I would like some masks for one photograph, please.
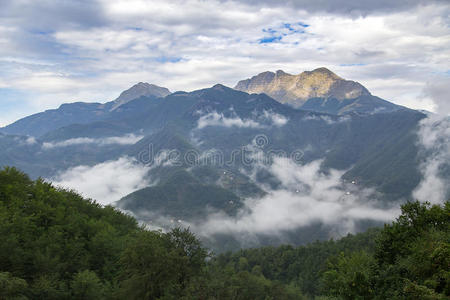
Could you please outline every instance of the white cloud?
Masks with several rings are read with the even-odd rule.
[[[34,137],[30,136],[14,136],[13,140],[19,144],[19,145],[23,145],[30,146],[36,144],[37,144],[37,140]]]
[[[216,112],[212,112],[202,116],[198,119],[198,123],[197,128],[200,129],[210,126],[234,127],[245,128],[261,128],[262,125],[250,119],[242,119],[238,116],[234,116],[229,118],[223,115]]]
[[[87,144],[95,144],[100,146],[116,144],[121,145],[130,145],[134,144],[143,138],[143,136],[137,136],[133,134],[127,134],[127,135],[115,137],[95,138],[82,137],[76,138],[55,142],[44,142],[42,146],[45,149],[51,149],[57,147],[64,147],[76,145]]]
[[[262,118],[268,120],[272,125],[277,127],[281,127],[287,124],[288,120],[286,117],[277,113],[275,113],[271,111],[266,111],[266,109],[263,113]]]
[[[27,145],[32,145],[37,143],[36,139],[34,137],[30,136],[28,137],[27,137],[25,141]]]
[[[425,119],[421,121],[418,133],[418,141],[421,148],[422,155],[425,159],[420,166],[422,171],[423,179],[413,192],[413,197],[423,202],[427,201],[434,204],[441,204],[448,200],[450,196],[450,182],[447,176],[443,175],[443,167],[450,168],[450,117],[442,117],[434,115],[430,115]]]
[[[421,97],[422,98],[424,97],[429,99],[433,102],[434,106],[434,110],[438,114],[446,116],[450,115],[450,73],[449,76],[445,78],[437,78],[432,82],[428,82],[424,88]]]
[[[351,117],[347,115],[348,116],[343,116],[335,118],[337,119],[332,119],[330,116],[324,115],[308,115],[302,118],[303,121],[311,121],[309,120],[323,121],[330,125],[343,122],[347,122],[351,120]]]
[[[261,165],[257,167],[266,169],[281,182],[281,186],[276,189],[272,189],[267,186],[262,186],[267,192],[266,196],[256,199],[247,199],[244,207],[236,217],[229,217],[222,213],[211,214],[207,221],[194,224],[190,224],[193,230],[206,237],[219,233],[233,234],[237,236],[268,235],[282,235],[285,231],[293,230],[316,223],[320,223],[333,226],[339,235],[354,232],[356,222],[363,220],[370,220],[386,222],[392,220],[399,214],[400,210],[396,207],[381,207],[377,201],[377,195],[374,190],[360,187],[354,184],[346,184],[341,181],[343,171],[331,170],[327,175],[320,171],[321,161],[315,161],[305,165],[299,165],[287,158],[275,158],[272,166]]]
[[[450,67],[450,35],[448,23],[449,5],[442,1],[398,5],[389,4],[375,5],[368,2],[349,5],[309,4],[291,6],[270,1],[259,2],[209,1],[190,0],[170,2],[162,1],[126,1],[112,0],[79,5],[64,3],[37,6],[30,1],[5,3],[9,17],[0,19],[0,56],[9,58],[0,71],[1,86],[28,92],[34,96],[21,104],[29,109],[38,110],[54,107],[61,103],[75,100],[92,101],[104,101],[115,98],[121,91],[140,81],[148,81],[176,90],[193,90],[221,82],[232,87],[237,81],[267,70],[282,69],[292,74],[322,66],[329,67],[343,77],[359,81],[375,94],[399,104],[415,108],[433,110],[433,102],[418,98],[427,82],[434,82],[436,78],[447,78]],[[259,39],[271,36],[282,36],[278,43],[259,44]],[[307,23],[309,27],[295,27],[298,22]],[[291,31],[285,27],[288,22],[295,30]],[[44,15],[46,20],[36,16]]]
[[[91,198],[104,205],[112,204],[114,202],[134,191],[148,186],[149,181],[146,177],[148,170],[146,166],[139,164],[133,159],[126,157],[122,157],[115,161],[108,161],[92,166],[76,166],[60,173],[53,178],[48,179],[56,185],[66,188],[73,189],[85,196]]]
[[[231,117],[226,117],[223,113],[219,113],[215,111],[205,114],[200,117],[197,122],[197,129],[201,129],[210,126],[218,126],[232,128],[230,127],[247,128],[263,128],[271,126],[279,127],[283,126],[288,122],[288,118],[284,116],[274,112],[265,110],[261,113],[253,112],[252,117],[256,120],[250,119],[242,119],[236,114],[231,107]],[[202,114],[199,111],[198,114]]]

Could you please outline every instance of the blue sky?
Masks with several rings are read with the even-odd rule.
[[[238,81],[268,70],[282,70],[294,74],[324,66],[345,78],[361,82],[374,94],[391,101],[406,106],[448,113],[450,88],[450,6],[447,1],[400,0],[396,1],[292,1],[287,4],[276,1],[202,1],[198,0],[168,1],[159,0],[33,1],[0,1],[0,127],[31,113],[57,107],[62,103],[75,101],[104,102],[116,98],[121,91],[140,81],[148,82],[167,87],[171,90],[192,90],[220,83],[233,87]]]

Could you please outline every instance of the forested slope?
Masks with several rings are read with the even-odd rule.
[[[450,202],[442,206],[416,203],[409,203],[403,206],[401,215],[395,222],[378,230],[371,230],[355,236],[350,235],[337,241],[318,242],[299,247],[286,246],[251,249],[216,256],[203,247],[196,237],[186,229],[176,228],[167,233],[151,231],[139,226],[135,220],[111,207],[102,207],[94,202],[83,198],[75,192],[59,189],[41,180],[31,181],[28,176],[13,168],[6,168],[0,171],[0,299],[258,299],[312,299],[318,295],[322,299],[448,299],[450,292]]]

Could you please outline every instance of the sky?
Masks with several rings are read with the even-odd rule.
[[[141,81],[167,87],[172,91],[183,90],[188,91],[211,86],[218,83],[233,87],[239,80],[248,78],[261,72],[281,70],[294,74],[320,67],[327,67],[342,77],[360,82],[375,95],[401,105],[448,115],[450,109],[450,5],[448,1],[431,0],[331,1],[279,1],[271,0],[211,1],[189,0],[182,1],[106,0],[86,1],[50,0],[0,0],[0,126],[6,125],[24,116],[74,101],[103,102],[113,100],[124,90]]]

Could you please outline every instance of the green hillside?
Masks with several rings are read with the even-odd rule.
[[[205,263],[206,252],[191,233],[177,229],[168,233],[146,231],[132,218],[110,207],[103,207],[89,200],[84,199],[74,192],[57,189],[41,180],[31,181],[27,176],[11,167],[0,171],[0,299],[123,299],[124,295],[132,299],[154,299],[164,297],[177,298],[183,295],[191,278],[200,274]]]
[[[215,297],[216,293],[224,295],[235,294],[246,284],[237,282],[237,286],[216,290],[211,279],[210,265],[207,261],[207,251],[189,231],[176,228],[167,233],[150,231],[138,226],[135,220],[111,207],[103,207],[89,200],[84,199],[73,191],[60,190],[41,180],[33,181],[26,175],[13,168],[7,168],[0,171],[0,299],[187,299],[230,299],[226,296]],[[265,280],[254,283],[264,288],[264,295],[280,295],[282,299],[298,299],[302,296],[298,289],[293,291],[285,286]]]
[[[60,190],[41,180],[32,181],[24,174],[13,168],[0,170],[0,299],[269,299],[321,299],[447,299],[450,295],[450,201],[443,206],[412,203],[402,206],[402,214],[396,221],[380,230],[371,230],[355,236],[350,235],[338,241],[319,242],[299,247],[285,246],[250,249],[215,256],[207,251],[190,231],[177,228],[167,233],[150,231],[138,226],[134,219],[110,207],[103,207],[81,197],[73,191]]]
[[[221,210],[233,216],[242,205],[241,199],[228,190],[213,184],[204,184],[198,180],[189,173],[183,170],[175,170],[162,184],[145,188],[132,193],[118,201],[118,207],[134,212],[139,216],[144,216],[149,213],[153,213],[155,218],[159,216],[169,216],[176,220],[180,219],[193,221],[196,218],[206,217],[212,210]]]

